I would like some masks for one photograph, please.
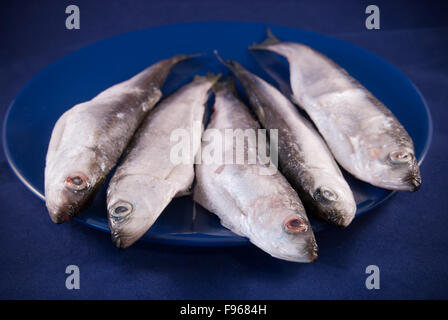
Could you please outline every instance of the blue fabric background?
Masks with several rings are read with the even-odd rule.
[[[222,248],[191,248],[138,243],[126,251],[119,251],[112,244],[108,234],[88,228],[75,222],[56,226],[50,221],[43,203],[22,185],[9,168],[4,156],[0,153],[0,298],[143,299],[363,299],[448,298],[448,197],[447,192],[448,90],[448,3],[433,1],[308,1],[234,0],[92,1],[72,1],[0,1],[0,118],[4,117],[7,106],[24,85],[39,71],[57,59],[88,44],[117,34],[158,25],[195,21],[252,21],[284,25],[327,34],[363,47],[391,62],[411,79],[426,98],[434,119],[434,138],[428,155],[422,166],[423,185],[416,194],[401,193],[370,213],[359,218],[346,230],[328,230],[317,234],[320,252],[319,260],[310,266],[275,260],[253,246]],[[76,3],[81,9],[81,29],[73,32],[65,29],[65,6]],[[368,31],[364,26],[366,6],[373,3],[381,9],[381,31]],[[65,267],[71,264],[79,265],[81,272],[81,289],[69,291],[65,287]],[[379,265],[381,272],[381,290],[365,289],[365,268],[371,264]]]

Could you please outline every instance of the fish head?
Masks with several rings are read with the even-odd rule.
[[[101,169],[98,165],[94,152],[86,149],[79,152],[71,152],[49,153],[47,157],[47,164],[45,170],[45,199],[49,214],[53,222],[60,223],[68,221],[83,208],[94,193],[102,181],[100,173]],[[79,154],[83,155],[81,158]]]
[[[111,181],[107,193],[107,205],[109,225],[114,244],[119,248],[127,248],[135,242],[149,229],[172,198],[170,185],[162,180],[157,180],[152,177],[141,175],[124,175],[116,174]]]
[[[342,175],[337,177],[333,174],[321,174],[321,178],[315,187],[312,196],[311,194],[312,199],[310,202],[315,203],[314,208],[321,217],[333,224],[344,227],[348,226],[354,218],[357,207],[352,191]]]
[[[295,207],[285,206],[283,202],[279,202],[274,199],[270,199],[267,204],[257,207],[254,215],[249,218],[249,226],[252,234],[250,238],[252,242],[276,258],[297,262],[312,262],[317,259],[317,246],[311,226],[304,212],[305,212],[302,205]]]
[[[372,159],[370,166],[374,166],[370,171],[374,173],[372,179],[372,184],[384,188],[402,191],[409,191],[413,192],[418,190],[421,184],[421,177],[418,163],[412,147],[393,145],[387,148],[384,148],[377,152],[377,156]]]

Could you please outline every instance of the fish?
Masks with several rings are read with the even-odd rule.
[[[208,99],[211,86],[216,82],[220,75],[210,75],[204,76],[198,76],[191,82],[181,88],[159,103],[143,122],[131,142],[122,161],[110,181],[107,192],[107,201],[108,219],[112,240],[117,248],[127,248],[135,242],[150,228],[173,198],[188,193],[194,178],[194,158],[199,149],[206,103]],[[174,136],[175,130],[186,133],[189,139],[186,143],[190,152],[185,151],[186,157],[182,162],[173,158],[174,151],[179,144]]]
[[[314,235],[303,205],[299,197],[283,175],[277,170],[266,169],[273,165],[260,158],[258,153],[259,149],[255,135],[247,134],[247,143],[244,149],[244,158],[248,159],[250,146],[257,146],[257,160],[251,163],[247,160],[241,163],[223,161],[223,156],[229,152],[234,155],[237,150],[236,143],[222,143],[217,139],[207,138],[207,132],[214,130],[224,136],[226,130],[253,130],[258,131],[260,127],[247,108],[239,99],[231,81],[227,80],[220,82],[214,86],[215,100],[213,113],[203,137],[202,148],[202,159],[206,159],[206,154],[224,150],[218,161],[202,161],[195,164],[196,180],[193,195],[195,202],[219,217],[222,225],[237,234],[247,238],[256,246],[276,258],[296,262],[312,262],[317,259],[318,249]]]
[[[57,121],[52,132],[46,156],[45,175],[45,201],[51,220],[58,224],[68,221],[88,205],[96,192],[103,184],[109,172],[115,165],[140,123],[162,96],[161,88],[169,74],[172,67],[179,62],[197,55],[177,55],[170,58],[157,62],[131,78],[106,89],[90,100],[76,105],[64,113]]]
[[[278,157],[280,170],[298,193],[299,197],[311,211],[332,224],[343,227],[348,226],[354,218],[356,213],[356,203],[350,187],[346,181],[325,142],[310,122],[300,114],[294,104],[272,85],[247,70],[237,62],[232,60],[224,61],[218,57],[236,76],[244,88],[250,103],[264,129],[278,129]]]
[[[285,57],[289,63],[290,77],[290,83],[293,101],[308,114],[327,143],[335,158],[342,167],[358,179],[384,189],[413,192],[418,190],[421,184],[421,177],[412,139],[404,127],[397,119],[389,108],[379,100],[367,89],[344,69],[324,54],[302,43],[279,41],[268,28],[268,37],[264,42],[248,47],[253,50],[267,50]]]

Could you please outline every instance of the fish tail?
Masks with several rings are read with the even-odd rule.
[[[227,90],[233,93],[236,93],[236,89],[234,79],[232,75],[230,73],[229,75],[219,81],[214,84],[212,89],[215,94],[221,91],[226,90]]]
[[[244,67],[240,64],[237,62],[233,60],[225,60],[221,57],[219,55],[217,51],[218,50],[214,50],[214,53],[217,58],[221,63],[227,67],[238,76],[238,73],[245,71]]]
[[[208,73],[204,76],[196,75],[194,78],[194,82],[202,82],[207,81],[212,83],[213,86],[217,81],[218,81],[221,76],[221,74],[218,74]]]
[[[252,50],[263,50],[270,46],[281,42],[272,32],[268,26],[266,29],[266,33],[267,37],[263,42],[249,46],[249,49]]]
[[[173,59],[173,63],[175,63],[175,64],[182,61],[198,57],[202,56],[206,53],[198,53],[194,54],[181,54],[177,55],[172,58]]]
[[[213,52],[214,54],[221,63],[227,66],[227,62],[220,56],[219,55],[217,50],[215,49]]]

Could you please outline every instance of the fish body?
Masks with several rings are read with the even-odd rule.
[[[137,128],[150,109],[158,102],[162,95],[161,89],[172,67],[179,62],[190,57],[185,55],[179,55],[159,62],[144,70],[132,78],[108,88],[89,101],[76,105],[64,113],[58,120],[53,130],[50,141],[46,158],[45,177],[45,195],[46,203],[51,219],[56,223],[61,223],[69,220],[81,210],[104,181],[106,176],[116,163]]]
[[[390,110],[354,78],[328,57],[304,44],[289,42],[281,42],[268,31],[269,37],[265,42],[251,47],[253,49],[269,50],[283,56],[288,60],[290,69],[290,83],[294,101],[306,111],[326,141],[334,156],[342,167],[359,179],[381,188],[405,191],[416,191],[421,183],[421,179],[412,139]]]
[[[277,169],[269,174],[263,174],[266,165],[259,159],[253,164],[246,161],[242,164],[228,163],[221,156],[221,161],[205,163],[205,150],[223,150],[223,155],[229,152],[234,155],[237,151],[235,143],[222,143],[216,139],[211,139],[207,143],[205,136],[211,130],[217,130],[223,136],[226,129],[257,130],[259,126],[242,103],[235,95],[234,91],[227,84],[215,87],[215,101],[214,112],[211,120],[204,135],[202,146],[202,162],[196,165],[196,183],[194,191],[194,200],[219,217],[223,226],[242,236],[247,237],[254,244],[276,258],[299,262],[313,262],[317,257],[317,247],[314,236],[303,206],[297,194]],[[244,158],[248,159],[248,149],[257,145],[255,135],[247,135],[247,141]]]
[[[110,181],[107,193],[107,202],[109,225],[114,243],[117,247],[124,248],[128,247],[140,238],[153,224],[165,208],[175,196],[187,192],[194,180],[194,157],[199,148],[202,131],[202,122],[209,90],[218,76],[197,77],[193,82],[186,85],[161,102],[147,117],[131,142],[122,161]],[[188,158],[181,162],[172,161],[171,152],[177,143],[172,137],[173,130],[183,130],[191,140],[188,143],[190,150]],[[195,124],[199,124],[199,132],[194,132]]]
[[[353,194],[325,142],[309,121],[304,118],[290,100],[274,87],[262,79],[248,71],[235,61],[229,61],[225,64],[231,69],[244,87],[250,102],[259,120],[265,129],[278,129],[278,157],[281,171],[298,193],[303,202],[322,218],[335,225],[346,226],[353,220],[356,212],[356,204]]]

